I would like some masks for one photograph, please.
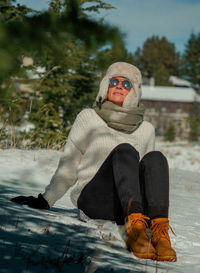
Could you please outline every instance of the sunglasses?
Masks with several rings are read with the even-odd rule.
[[[122,86],[126,89],[131,89],[131,83],[127,80],[123,80],[122,82]],[[120,81],[118,79],[114,78],[115,79],[110,79],[109,84],[109,85],[113,87],[113,86],[117,86],[118,85]]]

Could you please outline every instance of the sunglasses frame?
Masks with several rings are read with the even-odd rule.
[[[109,85],[113,87],[118,85],[120,83],[118,82],[122,82],[122,85],[125,89],[130,90],[132,87],[131,82],[129,80],[125,79],[122,81],[119,81],[117,78],[113,78],[109,79]],[[130,88],[127,88],[124,84],[124,82],[128,82],[130,84]],[[112,85],[111,82],[112,81],[117,81],[117,84],[116,85]]]

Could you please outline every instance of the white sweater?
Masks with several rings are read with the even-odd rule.
[[[71,198],[74,205],[77,206],[77,200],[81,191],[88,182],[94,177],[96,173],[112,150],[118,145],[122,143],[129,143],[138,151],[141,159],[147,153],[155,149],[155,131],[153,125],[147,121],[143,121],[137,130],[130,134],[127,134],[108,127],[107,123],[92,109],[88,108],[83,110],[78,114],[69,134],[64,150],[57,169],[48,186],[47,186],[43,195],[51,207],[59,199],[63,196],[70,187],[76,183],[76,185],[71,193]]]

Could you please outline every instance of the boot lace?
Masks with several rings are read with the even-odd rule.
[[[141,214],[141,215],[130,214],[129,216],[128,214],[128,223],[126,229],[128,234],[129,233],[130,233],[135,225],[139,222],[144,224],[146,227],[147,229],[148,225],[146,221],[147,220],[151,219],[150,218],[145,216]]]
[[[170,228],[174,236],[176,236],[176,235],[172,228],[169,224],[170,223],[154,223],[150,228],[152,236],[154,239],[155,240],[156,240],[162,237],[167,239],[170,240],[169,237],[168,233],[168,229]]]

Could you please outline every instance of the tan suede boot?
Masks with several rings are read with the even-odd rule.
[[[133,213],[128,216],[128,220],[126,224],[127,237],[126,238],[126,245],[128,249],[128,250],[132,251],[135,256],[139,258],[149,259],[153,259],[156,257],[155,254],[155,250],[151,243],[150,239],[148,236],[146,228],[148,226],[146,220],[144,219],[149,219],[149,218],[140,213]]]
[[[151,241],[156,251],[156,260],[161,261],[176,261],[177,259],[175,250],[171,247],[171,243],[170,238],[168,232],[169,226],[172,231],[175,236],[175,234],[169,224],[169,220],[166,218],[156,218],[158,219],[153,219],[151,222],[151,235],[152,233]]]

